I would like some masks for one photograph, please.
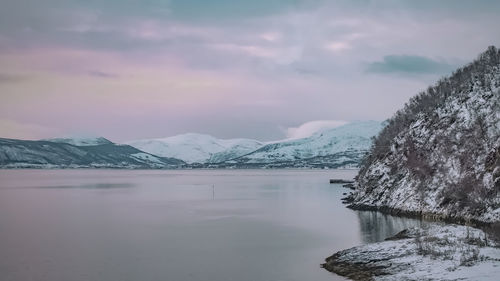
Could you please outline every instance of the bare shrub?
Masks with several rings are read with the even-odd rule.
[[[471,266],[478,262],[480,259],[479,252],[479,248],[468,245],[465,250],[461,251],[460,265],[463,266]]]
[[[492,224],[484,230],[489,235],[492,240],[497,243],[500,244],[500,222],[497,222]]]

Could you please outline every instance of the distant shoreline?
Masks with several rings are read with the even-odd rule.
[[[328,168],[302,167],[289,167],[271,168],[261,167],[263,168],[255,167],[250,167],[246,168],[242,167],[232,168],[205,168],[207,167],[199,168],[189,168],[184,167],[174,168],[149,168],[139,167],[135,168],[129,167],[48,167],[0,167],[0,170],[167,170],[165,171],[174,170],[315,170],[319,171],[338,170],[359,170],[359,168]]]

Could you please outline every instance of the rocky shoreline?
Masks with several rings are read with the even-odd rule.
[[[428,229],[409,229],[388,241],[365,245],[338,252],[327,259],[323,267],[328,270],[355,280],[497,280],[500,275],[500,247],[494,240],[500,238],[500,132],[498,128],[500,104],[498,97],[500,92],[500,50],[491,46],[473,62],[457,70],[449,77],[443,79],[414,97],[390,119],[377,137],[361,164],[359,172],[355,179],[354,192],[341,200],[351,209],[363,211],[376,211],[388,214],[444,222],[453,224],[435,225]]]
[[[344,200],[344,197],[343,202],[348,204],[347,208],[360,211],[376,211],[392,215],[412,218],[416,218],[434,221],[450,223],[455,224],[466,225],[481,228],[487,228],[493,225],[493,223],[486,222],[471,218],[466,218],[458,216],[454,216],[437,213],[404,210],[385,206],[374,206],[362,204],[349,204],[349,201]]]
[[[369,280],[495,280],[495,276],[500,276],[500,223],[490,223],[473,219],[436,213],[431,213],[403,210],[386,206],[376,206],[353,203],[352,193],[341,199],[348,208],[359,211],[374,211],[395,216],[421,219],[426,221],[443,222],[447,225],[435,225],[422,228],[409,228],[387,238],[382,242],[367,244],[340,251],[325,259],[325,263],[320,265],[325,269],[354,281]],[[432,264],[438,262],[447,265],[444,267],[432,267]],[[486,275],[480,275],[482,270]]]
[[[490,235],[480,229],[458,225],[446,225],[444,226],[432,226],[428,228],[412,228],[404,230],[382,242],[363,245],[340,251],[327,258],[321,266],[329,271],[356,281],[361,280],[494,280],[500,275],[500,244]]]
[[[349,209],[360,211],[376,211],[395,216],[421,219],[433,221],[444,222],[454,224],[466,225],[481,228],[500,227],[500,222],[493,223],[480,220],[473,217],[465,217],[457,215],[443,214],[443,213],[419,211],[407,210],[385,206],[378,206],[359,203],[355,203],[354,197],[355,195],[353,191],[341,199],[343,204],[346,204]],[[344,186],[342,186],[354,190],[351,186]]]

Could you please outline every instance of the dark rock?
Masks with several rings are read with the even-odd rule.
[[[391,263],[383,263],[385,259],[369,259],[361,261],[362,260],[353,260],[348,258],[351,253],[355,248],[345,250],[338,252],[331,256],[325,259],[325,263],[320,266],[330,272],[331,272],[348,278],[355,281],[364,281],[373,280],[373,277],[378,276],[387,275],[391,273],[387,269],[390,267]]]
[[[385,241],[398,240],[418,237],[419,233],[419,232],[412,228],[413,229],[406,229],[399,232],[393,236],[391,237],[386,238]]]
[[[330,179],[330,184],[351,184],[355,182],[351,180],[337,179]]]
[[[354,184],[352,183],[347,183],[349,184],[344,184],[343,186],[344,188],[348,188],[354,190],[355,188],[354,189]]]

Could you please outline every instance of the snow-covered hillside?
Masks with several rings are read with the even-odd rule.
[[[85,142],[85,145],[78,146],[65,142],[17,140],[13,139],[4,139],[0,138],[0,168],[129,168],[175,168],[185,164],[182,160],[160,157],[144,152],[127,145],[118,145],[110,142],[104,139],[98,140],[103,144],[96,144],[96,142]],[[71,140],[67,140],[72,143],[78,143]]]
[[[352,160],[357,160],[352,163],[357,164],[360,157],[370,148],[371,142],[371,138],[378,134],[382,127],[381,122],[371,121],[355,122],[338,127],[330,129],[318,131],[311,136],[306,138],[280,141],[267,144],[253,152],[233,160],[237,163],[255,164],[259,164],[282,162],[289,162],[307,159],[315,159],[319,162],[321,157],[329,157],[324,163],[331,163],[336,161],[340,164],[344,163],[348,164]],[[336,160],[331,158],[332,155],[339,155]]]
[[[201,134],[189,133],[171,137],[156,139],[147,139],[127,142],[127,144],[152,154],[165,157],[170,157],[180,159],[188,163],[222,162],[229,159],[238,157],[253,151],[262,146],[261,142],[249,139],[218,139],[212,136]]]
[[[46,141],[60,143],[65,143],[77,146],[91,146],[107,144],[112,144],[112,142],[105,138],[101,137],[87,137],[89,138],[81,137],[77,137],[73,138],[67,137],[69,138],[57,138],[45,139],[41,141]]]
[[[0,149],[0,159],[5,167],[11,167],[37,165],[58,165],[62,167],[69,165],[85,167],[99,165],[114,167],[150,167],[175,167],[188,163],[188,167],[235,168],[272,168],[313,167],[320,168],[357,167],[363,155],[370,146],[372,137],[378,133],[382,126],[379,122],[369,121],[367,122],[355,122],[331,129],[323,129],[306,138],[296,139],[289,139],[266,143],[250,139],[218,139],[212,136],[192,133],[159,139],[150,139],[127,142],[123,145],[117,145],[102,137],[92,138],[57,138],[38,141],[28,141],[3,139]],[[116,156],[117,148],[121,149],[121,153],[126,151],[126,155]],[[134,152],[124,147],[134,148]],[[125,164],[117,163],[123,160]],[[57,154],[63,155],[58,158]]]
[[[381,123],[373,121],[350,123],[340,127],[318,131],[309,137],[298,139],[288,139],[266,143],[248,139],[220,139],[207,135],[190,133],[166,138],[132,141],[127,144],[147,152],[160,156],[177,158],[189,163],[200,163],[210,165],[210,167],[301,167],[310,166],[312,161],[319,167],[357,166],[363,154],[367,151],[371,144],[371,138],[377,134],[382,127]]]
[[[490,47],[485,53],[481,54],[476,61],[454,72],[451,77],[443,79],[423,93],[411,99],[407,105],[394,116],[376,139],[368,157],[364,160],[356,181],[357,188],[351,198],[353,208],[382,210],[398,213],[407,213],[465,221],[472,220],[489,223],[500,222],[500,50]]]

